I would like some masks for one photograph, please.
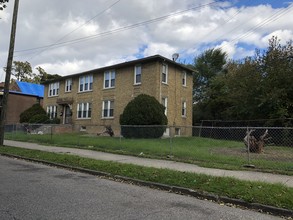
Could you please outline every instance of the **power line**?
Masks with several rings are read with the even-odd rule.
[[[257,25],[251,28],[243,34],[239,35],[230,41],[228,42],[232,43],[238,41],[243,38],[246,37],[247,37],[253,33],[253,31],[254,31],[268,24],[277,20],[289,12],[292,7],[293,9],[293,3],[292,5],[287,8],[286,8],[282,10],[278,11],[271,16],[258,23]],[[222,49],[226,47],[224,44],[222,47],[219,47]]]
[[[33,59],[36,56],[47,50],[50,47],[52,47],[59,44],[57,43],[64,39],[68,36],[90,22],[91,21],[98,17],[99,16],[100,16],[104,13],[110,9],[122,0],[118,0],[112,4],[108,7],[97,14],[79,26],[73,30],[63,36],[56,41],[48,47],[40,47],[37,49],[45,49],[37,53],[33,56],[29,58],[29,60]],[[22,52],[20,51],[15,51],[15,53],[20,52]],[[22,50],[22,51],[26,51],[27,50]],[[30,50],[29,48],[27,51]]]
[[[110,35],[127,30],[135,28],[153,23],[168,19],[169,18],[185,13],[192,10],[197,10],[207,6],[213,5],[221,1],[217,0],[210,3],[205,4],[198,6],[192,7],[184,10],[171,13],[163,16],[137,23],[122,27],[108,31],[102,32],[97,34],[71,40],[61,42],[57,42],[49,45],[32,48],[15,51],[18,53],[32,51],[41,49],[45,49],[38,53],[39,54],[46,50],[50,48],[54,48],[63,46],[71,44],[79,43],[85,41],[94,39],[100,37],[104,37]],[[34,56],[30,58],[31,60]]]

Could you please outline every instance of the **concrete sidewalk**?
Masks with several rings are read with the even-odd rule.
[[[35,149],[43,151],[67,154],[90,158],[98,160],[111,161],[122,163],[132,164],[144,166],[149,167],[169,169],[179,171],[190,172],[194,173],[205,174],[214,176],[229,177],[233,177],[241,180],[256,181],[271,183],[281,183],[289,187],[293,187],[293,176],[279,175],[275,174],[258,172],[250,171],[237,171],[225,170],[209,168],[200,167],[196,165],[172,161],[164,160],[151,159],[131,156],[121,155],[101,152],[82,149],[70,148],[57,147],[51,146],[46,146],[33,143],[20,142],[16,141],[5,140],[4,145],[24,148],[31,149]]]

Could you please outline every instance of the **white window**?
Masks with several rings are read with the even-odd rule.
[[[93,79],[93,75],[88,75],[84,76],[80,76],[79,79],[79,92],[90,91],[92,91]]]
[[[77,106],[77,118],[80,119],[86,119],[91,118],[91,103],[79,103]]]
[[[70,78],[71,79],[66,79],[65,84],[65,92],[70,92],[72,89],[72,79]]]
[[[186,72],[184,72],[186,71],[182,72],[182,85],[185,86],[186,86]]]
[[[186,117],[186,101],[182,101],[182,117]]]
[[[167,64],[162,64],[162,82],[167,84],[168,80],[168,68]]]
[[[104,88],[111,88],[115,87],[115,75],[116,75],[114,70],[110,70],[112,71],[106,71],[104,74]]]
[[[141,79],[142,69],[141,65],[136,65],[135,67],[134,80],[134,84],[138,85],[136,84],[141,84]]]
[[[49,88],[48,93],[49,93],[48,95],[49,97],[54,96],[58,96],[59,94],[59,82],[57,82],[49,84]]]
[[[165,108],[165,112],[164,110],[165,115],[167,115],[167,105],[168,101],[166,97],[163,97],[162,100],[162,104]]]
[[[47,106],[47,115],[48,115],[50,119],[56,118],[57,116],[57,106]]]
[[[104,102],[103,100],[103,108],[102,117],[105,118],[110,118],[114,117],[114,101],[109,100],[105,100]]]

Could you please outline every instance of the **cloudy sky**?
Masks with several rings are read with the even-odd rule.
[[[15,47],[14,60],[30,62],[33,68],[40,66],[49,73],[54,74],[67,75],[126,61],[158,54],[171,58],[173,53],[180,53],[179,62],[186,63],[191,63],[193,58],[209,48],[220,47],[229,54],[229,58],[240,59],[253,54],[255,49],[265,49],[268,45],[268,39],[275,35],[284,42],[293,40],[293,0],[233,0],[229,1],[193,0],[64,0],[20,0]],[[5,75],[2,69],[6,66],[14,1],[10,0],[5,10],[0,12],[0,81],[4,81]]]

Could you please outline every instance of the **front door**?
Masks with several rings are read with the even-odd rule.
[[[64,120],[65,124],[71,124],[72,122],[72,112],[69,106],[67,104],[65,107],[65,119]]]

